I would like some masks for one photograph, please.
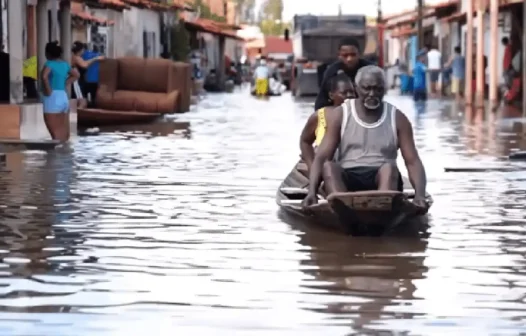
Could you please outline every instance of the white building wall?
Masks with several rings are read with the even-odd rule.
[[[91,14],[98,17],[113,21],[115,24],[108,29],[108,56],[114,58],[128,56],[143,57],[144,53],[144,45],[143,40],[144,32],[153,33],[152,41],[153,45],[153,57],[158,58],[162,50],[160,40],[160,17],[158,12],[133,7],[127,10],[121,12],[107,9],[90,9]]]

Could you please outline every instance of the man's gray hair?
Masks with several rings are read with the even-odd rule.
[[[383,69],[375,65],[368,65],[359,69],[357,73],[355,78],[355,82],[358,83],[362,80],[362,78],[366,73],[371,75],[378,76],[383,79],[384,85],[386,81],[385,77],[385,73]]]

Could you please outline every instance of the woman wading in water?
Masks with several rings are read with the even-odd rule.
[[[68,141],[69,137],[69,99],[66,88],[79,78],[79,74],[77,70],[71,68],[70,64],[62,59],[62,49],[57,42],[48,42],[45,47],[46,58],[47,60],[41,72],[44,115],[45,123],[52,139],[64,142]]]

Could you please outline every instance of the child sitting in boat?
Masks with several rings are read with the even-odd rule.
[[[330,112],[334,107],[338,107],[347,99],[354,98],[355,94],[354,87],[350,78],[345,73],[341,72],[329,80],[328,83],[329,98],[333,105],[332,107],[324,107],[313,113],[309,118],[301,134],[300,143],[301,156],[307,167],[309,170],[314,158],[314,152],[313,143],[316,147],[320,145],[326,130],[326,114]]]

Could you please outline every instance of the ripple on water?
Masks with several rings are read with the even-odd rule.
[[[495,158],[523,144],[511,132],[478,125],[469,126],[449,103],[430,101],[423,112],[417,112],[409,99],[393,96],[387,98],[405,111],[415,127],[415,138],[428,173],[429,187],[435,201],[431,214],[432,225],[422,237],[351,238],[297,222],[276,211],[274,191],[298,158],[298,135],[312,108],[310,102],[295,102],[288,94],[265,101],[251,99],[245,90],[228,95],[209,95],[188,114],[177,116],[177,123],[104,131],[100,136],[77,138],[70,147],[50,153],[35,152],[9,153],[7,162],[12,172],[0,175],[1,244],[0,249],[0,335],[70,335],[73,329],[76,335],[204,334],[225,335],[342,335],[354,332],[377,335],[380,331],[418,335],[469,334],[515,335],[524,331],[525,290],[524,261],[524,180],[519,173],[443,173],[443,166],[477,166],[500,163]]]

